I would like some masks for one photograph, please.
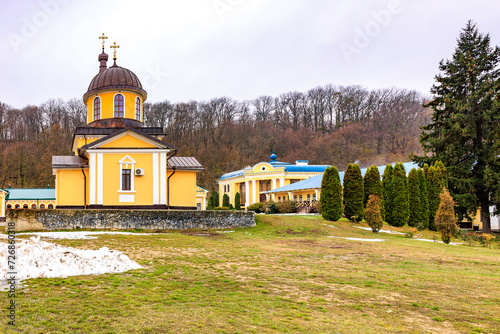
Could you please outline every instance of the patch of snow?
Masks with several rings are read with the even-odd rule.
[[[231,233],[236,231],[214,231],[217,233]]]
[[[382,233],[397,234],[404,235],[404,233],[395,231],[385,230],[380,230],[377,232]],[[370,231],[372,231],[372,229],[368,227],[366,227],[354,226],[354,227]]]
[[[16,240],[16,279],[22,279],[52,277],[61,277],[81,275],[96,275],[108,273],[115,273],[124,272],[133,269],[138,269],[142,267],[123,253],[103,247],[98,250],[85,250],[62,246],[40,240],[40,237],[32,237],[28,240]],[[7,254],[4,253],[0,258],[0,280],[7,280]],[[6,250],[6,244],[2,243],[1,246]]]
[[[334,238],[339,238],[348,240],[359,241],[377,242],[382,242],[386,240],[384,239],[371,239],[359,238],[343,237],[329,236],[327,237]]]
[[[419,240],[423,241],[434,242],[443,243],[443,242],[438,240],[424,239],[416,238],[412,240]],[[463,243],[457,243],[451,242],[448,244],[453,245],[458,245]]]
[[[111,235],[153,235],[153,233],[141,233],[123,232],[101,231],[72,231],[68,232],[34,232],[18,233],[18,235],[34,235],[39,237],[43,237],[55,239],[98,239],[93,235],[102,235],[106,234]]]
[[[338,229],[338,228],[332,225],[324,224],[323,225],[336,229]]]

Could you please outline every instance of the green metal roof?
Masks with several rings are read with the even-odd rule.
[[[56,198],[55,189],[51,188],[23,188],[19,189],[5,189],[9,193],[5,200],[55,200]]]

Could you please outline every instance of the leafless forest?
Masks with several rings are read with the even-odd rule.
[[[198,184],[215,190],[217,179],[224,173],[267,160],[273,149],[280,160],[291,162],[300,159],[307,159],[312,164],[333,164],[343,171],[349,163],[357,161],[363,167],[397,161],[407,161],[410,153],[422,153],[419,141],[420,127],[430,121],[431,112],[421,106],[428,98],[417,92],[398,88],[370,90],[360,86],[338,86],[329,85],[314,88],[306,92],[288,92],[277,97],[262,96],[250,101],[237,101],[227,97],[223,97],[201,102],[174,103],[167,101],[144,104],[145,126],[162,126],[167,134],[165,141],[179,147],[179,156],[195,156],[207,169],[199,175]],[[51,99],[39,106],[29,105],[19,110],[0,102],[0,187],[54,187],[54,178],[51,172],[51,155],[71,154],[71,142],[75,127],[85,125],[86,108],[80,99],[65,100]]]

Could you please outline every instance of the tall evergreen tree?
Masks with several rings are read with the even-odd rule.
[[[382,183],[380,179],[380,173],[378,167],[374,165],[369,167],[366,172],[363,180],[364,184],[364,203],[365,209],[368,202],[370,194],[377,196],[380,208],[380,214],[383,220],[385,217],[384,203],[383,196],[383,190]]]
[[[390,164],[388,164],[385,169],[382,177],[383,193],[384,201],[385,221],[392,221],[393,206],[394,198],[393,200],[394,195],[392,182],[393,166]]]
[[[222,206],[225,207],[229,207],[230,205],[230,201],[229,196],[228,194],[224,194],[223,197],[223,201]]]
[[[417,171],[418,176],[420,193],[421,197],[420,196],[422,219],[421,223],[423,229],[428,228],[429,224],[429,204],[428,197],[427,184],[424,171],[421,167]]]
[[[358,164],[349,164],[347,169],[344,175],[344,180],[343,184],[344,188],[344,194],[343,198],[344,208],[344,214],[349,220],[358,222],[364,219],[364,208],[363,204],[364,198],[364,189],[363,180],[360,168]]]
[[[215,189],[213,192],[212,190],[213,202],[213,208],[218,207],[219,207],[219,195],[217,191]]]
[[[235,195],[235,209],[237,210],[241,210],[241,203],[240,194],[238,191]]]
[[[422,196],[420,188],[420,182],[417,170],[414,168],[409,171],[408,177],[408,186],[409,208],[409,212],[410,212],[408,224],[409,226],[416,227],[423,229],[422,223],[423,221],[423,209],[421,200]]]
[[[323,176],[321,187],[321,195],[320,200],[323,218],[332,221],[336,221],[340,219],[342,215],[342,185],[341,185],[339,173],[336,167],[333,166],[326,169]]]
[[[442,60],[439,65],[439,74],[435,76],[436,81],[431,90],[434,97],[426,106],[433,108],[432,122],[425,127],[420,139],[424,151],[434,154],[412,158],[421,164],[441,159],[447,167],[450,178],[450,189],[461,211],[470,214],[475,214],[477,207],[481,206],[481,218],[484,233],[491,231],[489,206],[495,205],[500,211],[500,133],[498,129],[500,116],[500,48],[490,46],[490,36],[479,33],[474,23],[470,20],[461,32],[457,41],[457,46],[451,60]]]
[[[436,230],[435,226],[434,221],[440,202],[440,195],[443,191],[443,187],[447,189],[446,169],[441,161],[436,161],[433,165],[428,168],[427,177],[427,184],[429,212],[429,229]]]
[[[387,222],[394,226],[404,226],[408,222],[409,218],[409,213],[408,190],[407,179],[405,169],[403,163],[398,163],[394,166],[392,177],[393,204],[392,220]]]

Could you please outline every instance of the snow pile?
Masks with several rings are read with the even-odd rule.
[[[397,234],[404,235],[404,233],[395,231],[387,230],[382,230],[382,229],[377,232],[382,233]],[[368,227],[366,227],[354,226],[354,227],[370,231],[372,231],[372,228]]]
[[[101,235],[105,234],[114,235],[152,235],[152,233],[140,233],[122,232],[100,231],[72,231],[70,232],[34,232],[22,233],[19,235],[32,235],[49,238],[56,239],[96,239],[98,238],[92,235]]]
[[[339,238],[348,240],[359,241],[377,242],[382,242],[386,240],[384,239],[371,239],[359,238],[347,237],[343,237],[329,236],[327,237],[334,238]]]
[[[103,247],[98,250],[83,250],[70,247],[65,247],[44,241],[40,241],[40,237],[32,237],[28,240],[16,240],[16,279],[24,279],[42,277],[61,277],[81,275],[94,275],[110,273],[124,272],[133,269],[143,268],[121,252],[107,249],[109,248]],[[0,279],[3,280],[7,278],[7,243],[0,243],[3,250],[0,260]]]

